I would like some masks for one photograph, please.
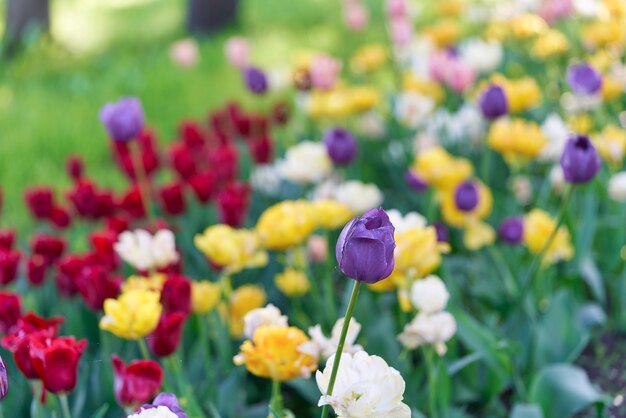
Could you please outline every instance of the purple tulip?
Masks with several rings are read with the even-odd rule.
[[[567,81],[574,94],[592,95],[598,92],[602,86],[602,75],[590,65],[586,63],[582,63],[580,64],[572,65],[568,70],[567,77]]]
[[[336,258],[342,272],[348,277],[358,281],[372,284],[387,278],[392,272],[394,268],[394,252],[395,246],[394,233],[395,229],[384,209],[371,209],[360,217],[356,217],[344,227],[338,239],[336,249]]]
[[[243,70],[243,76],[245,84],[251,93],[259,95],[265,93],[268,89],[268,81],[266,76],[264,72],[258,68],[252,67],[248,67]]]
[[[438,221],[437,221],[432,224],[435,228],[437,237],[437,242],[444,243],[448,243],[449,241],[449,234],[448,230],[444,224]]]
[[[489,120],[494,120],[508,113],[508,101],[504,89],[497,85],[490,85],[480,96],[478,100],[479,106],[484,117]]]
[[[328,155],[335,165],[349,165],[354,159],[358,150],[358,146],[356,138],[348,131],[342,128],[336,127],[326,131],[323,137],[323,140],[326,146],[327,152]]]
[[[458,209],[465,212],[469,212],[473,210],[478,206],[479,200],[479,190],[474,181],[468,180],[458,185],[455,191],[454,197],[455,203]]]
[[[144,114],[141,103],[137,97],[124,97],[119,99],[117,103],[107,103],[101,110],[99,115],[100,119],[111,138],[116,141],[125,142],[129,141],[138,136],[144,128]]]
[[[180,406],[177,399],[175,395],[170,393],[162,392],[154,399],[152,404],[143,405],[140,409],[141,410],[157,408],[157,407],[162,406],[166,407],[172,412],[179,418],[187,418],[187,415]]]
[[[514,245],[520,244],[522,242],[524,233],[524,225],[522,217],[509,217],[502,221],[499,227],[498,232],[500,239],[509,244]]]
[[[601,160],[595,148],[589,138],[585,135],[575,135],[567,140],[566,144],[560,159],[560,163],[565,179],[569,182],[575,184],[587,182],[594,178],[601,166]]]
[[[2,358],[0,356],[0,400],[4,398],[7,395],[9,386],[8,385],[8,377],[6,367]]]
[[[409,188],[416,192],[422,192],[428,189],[428,183],[422,178],[416,174],[411,170],[407,170],[404,177],[405,181]]]

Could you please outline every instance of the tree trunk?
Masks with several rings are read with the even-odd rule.
[[[23,38],[27,31],[33,27],[38,27],[44,31],[48,31],[49,27],[49,0],[7,0],[6,21],[6,39],[11,43],[19,42]]]
[[[239,4],[239,0],[188,0],[188,8],[186,25],[188,30],[193,33],[206,34],[213,32],[221,28],[235,19],[237,14]]]

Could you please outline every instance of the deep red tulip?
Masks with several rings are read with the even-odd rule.
[[[54,226],[60,229],[64,229],[68,227],[71,223],[71,219],[69,214],[67,210],[59,206],[54,206],[50,220]]]
[[[32,215],[36,218],[42,220],[51,218],[54,207],[54,198],[52,188],[44,186],[43,186],[29,188],[25,193],[25,201]]]
[[[114,249],[114,245],[117,240],[118,233],[110,230],[104,230],[100,231],[94,231],[89,236],[89,240],[94,251],[101,263],[107,266],[111,270],[115,269],[119,264],[118,257]]]
[[[81,217],[89,219],[95,219],[98,214],[98,209],[99,201],[95,184],[89,179],[84,178],[77,181],[72,188],[67,194],[68,199],[72,202],[75,210]]]
[[[69,177],[75,180],[79,180],[83,176],[84,170],[84,163],[81,157],[77,155],[70,155],[66,161],[66,171]]]
[[[217,198],[218,209],[218,213],[220,221],[234,227],[237,227],[242,225],[246,217],[249,203],[250,186],[246,183],[240,182],[234,182],[227,185],[219,194]]]
[[[99,265],[86,265],[75,278],[74,283],[85,304],[91,309],[95,311],[102,310],[104,301],[109,298],[116,298],[119,294],[122,281],[121,277],[111,277],[108,270],[104,267]]]
[[[182,178],[187,179],[196,173],[196,164],[193,157],[192,149],[180,144],[173,144],[169,150],[169,157],[171,166]]]
[[[107,217],[106,222],[106,228],[118,234],[122,233],[130,228],[130,220],[127,216],[123,215],[116,215]]]
[[[179,134],[182,139],[184,143],[189,149],[196,150],[200,149],[204,146],[206,141],[202,129],[198,123],[191,121],[184,121],[179,128]]]
[[[273,142],[271,137],[267,134],[250,140],[248,144],[250,151],[254,161],[258,164],[266,164],[271,162],[273,149]]]
[[[66,243],[65,239],[41,233],[35,235],[31,241],[31,250],[33,254],[42,255],[48,265],[51,265],[59,259],[63,254],[66,248]]]
[[[11,331],[21,317],[22,317],[21,300],[19,295],[15,293],[5,292],[0,292],[0,333],[5,334]]]
[[[182,312],[186,314],[190,313],[191,303],[191,283],[189,279],[183,276],[177,274],[173,274],[168,277],[163,286],[161,294],[161,303],[163,306],[165,312]]]
[[[70,297],[77,293],[76,281],[79,274],[81,274],[82,270],[85,266],[85,261],[83,257],[75,254],[69,254],[58,261],[58,271],[55,277],[55,282],[58,292],[63,296]]]
[[[14,230],[10,229],[0,229],[0,250],[10,250],[12,249],[15,242],[16,235]]]
[[[213,150],[209,155],[209,162],[218,179],[222,181],[228,181],[233,179],[237,176],[238,166],[238,152],[236,147],[231,144],[224,144]]]
[[[139,219],[146,216],[146,209],[144,204],[142,198],[141,192],[137,186],[133,186],[121,197],[118,203],[118,207],[124,211],[127,214],[133,218]]]
[[[209,115],[209,118],[212,129],[216,132],[226,137],[230,137],[235,134],[235,127],[233,124],[232,119],[227,110],[218,110]]]
[[[250,138],[254,138],[263,136],[268,133],[269,123],[268,118],[263,115],[258,114],[250,117],[250,130],[247,136],[245,137]]]
[[[168,214],[173,216],[182,214],[185,210],[186,206],[183,187],[181,183],[173,183],[162,187],[159,191],[159,196],[161,200],[164,211]]]
[[[208,170],[201,173],[197,173],[189,179],[189,183],[196,197],[200,202],[205,203],[209,201],[213,196],[215,192],[216,184],[216,177],[212,171]]]
[[[272,110],[272,116],[274,123],[279,125],[283,125],[287,123],[289,119],[290,113],[288,104],[284,102],[279,103],[275,104]]]
[[[12,282],[16,279],[21,255],[20,251],[6,250],[0,250],[0,285],[6,285]]]
[[[97,202],[97,206],[95,215],[99,218],[112,216],[116,208],[113,192],[110,190],[99,190],[96,196]]]
[[[148,402],[156,395],[162,385],[163,377],[163,371],[158,362],[151,360],[136,360],[126,364],[114,353],[112,360],[114,375],[114,391],[117,402],[126,409],[135,409],[139,406]]]
[[[78,367],[78,363],[83,352],[87,345],[87,340],[76,341],[74,337],[58,337],[56,338],[48,338],[43,341],[38,339],[32,340],[30,350],[33,365],[43,383],[46,390],[54,394],[64,394],[72,391],[76,385]]]
[[[172,313],[163,313],[156,328],[147,338],[148,345],[152,352],[159,357],[166,357],[174,353],[178,347],[180,340],[183,327],[186,318],[186,314],[181,312],[174,312]]]
[[[159,156],[155,150],[151,149],[143,149],[141,155],[141,160],[144,168],[145,176],[150,177],[159,169],[160,163]]]
[[[45,259],[42,255],[34,254],[27,261],[26,267],[27,273],[27,278],[29,283],[34,286],[39,286],[44,282],[48,265],[47,264]]]

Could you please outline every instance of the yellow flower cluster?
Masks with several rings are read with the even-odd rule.
[[[566,36],[556,29],[551,29],[537,38],[533,44],[532,53],[536,58],[543,59],[562,54],[567,51],[569,47],[569,43]]]
[[[282,293],[288,297],[299,297],[304,295],[309,292],[311,285],[309,280],[304,272],[293,268],[288,268],[281,273],[276,275],[274,279],[275,285]]]
[[[381,96],[378,90],[372,87],[366,86],[339,86],[330,90],[314,90],[310,95],[307,110],[310,116],[314,118],[322,118],[345,117],[372,109],[379,104],[381,100]]]
[[[542,96],[538,83],[531,77],[525,77],[514,80],[508,79],[500,74],[495,74],[491,77],[490,82],[503,88],[507,97],[510,113],[517,113],[525,111],[535,106],[541,102]]]
[[[266,252],[260,248],[257,235],[252,231],[244,229],[235,229],[227,225],[221,224],[208,227],[202,234],[195,236],[194,242],[196,246],[212,263],[225,268],[225,273],[230,274],[238,272],[246,268],[261,267],[267,264],[268,260],[268,256]]]
[[[280,381],[284,381],[307,376],[317,368],[317,359],[311,355],[300,352],[299,347],[310,340],[303,331],[295,327],[262,326],[255,330],[252,340],[247,340],[241,345],[239,354],[233,358],[236,365],[244,365],[251,374],[260,377]]]
[[[557,222],[546,212],[540,209],[533,209],[524,217],[524,242],[532,254],[539,254],[547,243],[557,224]],[[551,244],[547,249],[543,261],[545,263],[553,263],[562,260],[568,260],[573,257],[574,251],[569,232],[565,226],[561,226],[555,236]]]
[[[412,171],[417,175],[422,178],[431,186],[438,190],[449,190],[455,187],[457,184],[471,176],[473,169],[472,165],[469,160],[461,158],[457,158],[448,153],[443,147],[433,147],[418,154],[416,157],[412,166]]]
[[[192,281],[191,303],[193,312],[199,314],[205,314],[211,312],[219,304],[222,292],[222,288],[220,284],[205,280],[203,281]]]
[[[513,166],[517,166],[525,164],[537,156],[548,142],[539,125],[533,122],[522,119],[514,118],[498,120],[491,125],[487,137],[487,142],[491,148],[502,154],[507,163]]]
[[[157,273],[148,277],[140,276],[133,275],[128,277],[124,282],[121,287],[121,292],[125,293],[132,290],[144,290],[156,292],[160,292],[166,279],[166,274]]]
[[[244,324],[243,317],[249,312],[254,309],[262,307],[266,304],[267,298],[265,292],[261,286],[247,284],[249,285],[243,285],[236,289],[230,296],[228,310],[224,313],[227,317],[229,322],[231,335],[235,338],[240,338],[243,334]]]
[[[623,18],[615,17],[611,19],[605,19],[592,21],[583,28],[581,37],[589,48],[618,48],[623,47],[626,42],[626,25]]]
[[[449,245],[446,243],[441,243],[437,241],[437,236],[435,227],[431,226],[427,226],[422,228],[411,228],[395,235],[396,242],[395,265],[394,271],[415,278],[419,278],[424,277],[436,270],[441,263],[442,259],[441,254],[449,251]]]
[[[526,39],[543,34],[548,30],[549,26],[545,20],[536,14],[526,13],[515,18],[510,22],[511,28],[511,33],[515,38],[522,39]]]
[[[404,74],[403,79],[403,87],[405,91],[410,91],[432,98],[437,103],[443,102],[445,95],[445,91],[440,84],[432,80],[428,80],[421,78],[410,72]]]
[[[477,181],[479,194],[478,205],[470,212],[459,210],[455,201],[455,189],[450,190],[443,194],[441,201],[441,210],[443,218],[447,224],[460,228],[476,221],[487,218],[491,213],[493,202],[493,197],[489,188],[481,182]]]
[[[609,164],[618,168],[622,166],[626,149],[626,130],[620,128],[614,125],[607,125],[602,131],[594,135],[594,143],[601,157]]]
[[[350,60],[350,67],[353,72],[359,74],[370,73],[375,71],[382,67],[387,62],[387,51],[384,45],[378,44],[369,44],[371,45],[366,45],[358,49],[353,55]]]
[[[101,318],[99,325],[102,330],[108,331],[121,338],[132,340],[137,340],[147,335],[155,329],[161,315],[162,307],[160,303],[160,293],[147,290],[130,290],[123,293],[116,299],[106,299],[104,303],[104,310],[105,316]]]
[[[457,42],[461,35],[460,25],[453,19],[446,18],[438,20],[436,23],[423,29],[422,33],[431,40],[432,40],[434,44],[441,48],[451,45]]]

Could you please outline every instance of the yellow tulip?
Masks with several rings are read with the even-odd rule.
[[[531,13],[526,13],[514,18],[510,24],[513,36],[519,39],[524,39],[543,34],[548,30],[549,26],[545,20],[539,16]]]
[[[443,195],[441,202],[441,210],[443,218],[447,224],[457,227],[463,227],[473,222],[487,218],[491,213],[493,205],[493,197],[489,188],[482,183],[477,181],[479,194],[478,205],[471,212],[463,211],[457,208],[455,197],[455,189],[452,189]]]
[[[372,45],[367,45],[360,48],[355,52],[350,61],[351,70],[356,73],[369,73],[375,71],[384,65],[387,59],[387,49],[382,44],[370,44]]]
[[[449,251],[449,245],[446,243],[441,243],[437,241],[436,227],[430,226],[422,228],[414,227],[400,233],[395,233],[396,246],[394,275],[397,275],[397,279],[407,276],[412,279],[424,277],[437,269],[441,263],[442,259],[441,254]]]
[[[292,268],[288,268],[281,273],[276,275],[274,280],[277,288],[285,295],[289,297],[299,297],[309,292],[311,285],[309,280],[304,272]]]
[[[316,227],[316,215],[311,203],[304,200],[297,200],[295,201],[282,201],[266,209],[260,217],[256,226],[256,230],[261,240],[263,246],[272,250],[284,250],[302,244],[307,237],[313,232]]]
[[[594,143],[601,157],[608,163],[616,167],[621,167],[626,150],[626,130],[620,128],[614,125],[607,125],[603,130],[594,136]]]
[[[268,254],[259,247],[258,239],[254,232],[243,229],[235,229],[227,225],[219,224],[207,228],[201,235],[196,235],[194,242],[196,246],[212,263],[225,268],[227,274],[235,273],[247,268],[261,267],[266,265],[268,261]]]
[[[505,90],[510,112],[513,113],[517,113],[525,111],[539,104],[542,98],[541,90],[536,80],[530,77],[525,77],[514,80],[508,79],[500,74],[495,74],[491,77],[490,82],[499,86]]]
[[[546,212],[540,209],[534,209],[524,217],[524,242],[532,254],[539,254],[547,243],[556,226],[557,222]],[[572,258],[574,254],[574,249],[571,243],[570,233],[565,226],[561,226],[555,236],[551,244],[547,249],[543,261],[545,263],[553,263],[562,260],[568,260]]]
[[[441,190],[447,190],[456,186],[457,184],[471,176],[473,169],[472,165],[468,160],[461,158],[457,158],[451,155],[443,147],[434,147],[418,154],[415,159],[412,168],[413,172],[424,180],[430,185],[436,189]]]
[[[532,54],[536,57],[542,59],[561,54],[567,51],[569,47],[569,43],[565,35],[557,30],[551,29],[536,39],[532,49]]]
[[[160,302],[160,293],[146,290],[132,290],[123,293],[116,299],[106,299],[104,303],[104,311],[105,315],[100,321],[99,325],[102,330],[108,331],[121,338],[132,340],[137,340],[151,333],[156,327],[160,318],[162,309]]]
[[[537,156],[548,142],[539,125],[533,122],[517,118],[500,119],[493,123],[490,128],[487,137],[488,145],[493,149],[502,154],[504,158],[510,165],[517,166],[525,164]]]
[[[475,251],[492,244],[495,242],[496,236],[495,230],[488,224],[480,221],[475,221],[468,224],[464,231],[463,240],[465,246],[470,250]]]
[[[426,37],[430,38],[438,47],[445,47],[454,44],[460,38],[461,32],[459,24],[453,19],[446,18],[439,20],[434,24],[428,27],[424,28],[423,33]]]
[[[228,315],[231,335],[236,338],[240,338],[243,334],[243,328],[244,324],[243,319],[246,314],[250,311],[257,308],[263,307],[266,303],[267,298],[265,292],[262,287],[255,285],[243,285],[235,290],[230,296],[230,301]]]
[[[330,199],[321,200],[312,202],[311,206],[317,225],[323,228],[331,230],[342,227],[351,219],[355,216],[351,209],[345,204]]]
[[[192,286],[191,299],[193,312],[199,314],[205,314],[210,312],[217,307],[220,300],[222,289],[220,284],[205,280],[203,281],[192,281]]]
[[[405,91],[411,91],[432,98],[437,103],[441,103],[445,98],[445,91],[437,82],[430,80],[426,80],[417,76],[411,72],[407,72],[403,77],[403,87]]]
[[[142,276],[129,276],[124,282],[121,287],[122,294],[132,290],[145,290],[157,292],[160,292],[166,279],[166,274],[157,273],[152,275],[148,277]]]

